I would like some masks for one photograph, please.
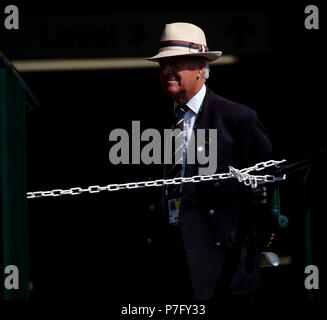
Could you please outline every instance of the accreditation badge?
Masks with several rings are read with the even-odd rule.
[[[169,199],[168,202],[169,220],[170,223],[173,224],[178,224],[179,222],[179,216],[180,208],[181,198],[176,198],[174,199]]]

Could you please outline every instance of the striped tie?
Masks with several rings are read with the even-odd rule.
[[[176,136],[174,141],[172,151],[173,149],[173,160],[171,165],[168,171],[168,178],[176,178],[181,176],[182,167],[183,161],[183,157],[184,135],[185,131],[184,130],[184,123],[183,119],[184,115],[188,108],[187,105],[178,105],[175,112],[176,122],[174,129],[178,128],[181,132]],[[168,192],[170,196],[175,196],[180,190],[180,185],[172,185],[171,188],[168,188]]]

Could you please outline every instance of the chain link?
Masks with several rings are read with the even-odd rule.
[[[273,166],[277,167],[287,160],[274,161],[276,160],[270,160],[265,162],[261,162],[251,167],[239,170],[229,166],[229,173],[223,173],[208,175],[200,175],[189,177],[180,177],[172,179],[160,179],[152,181],[133,182],[121,184],[111,184],[104,186],[92,185],[85,189],[78,187],[74,187],[66,190],[60,189],[56,189],[49,191],[28,192],[27,197],[28,199],[44,197],[56,197],[64,195],[78,195],[85,192],[92,193],[98,193],[102,191],[115,191],[127,189],[133,189],[149,187],[156,187],[173,184],[177,185],[187,183],[196,183],[204,181],[219,180],[223,180],[233,178],[238,179],[238,181],[254,189],[261,183],[271,183],[280,180],[286,180],[286,174],[281,177],[276,177],[272,175],[252,175],[248,172],[256,171],[260,171]]]

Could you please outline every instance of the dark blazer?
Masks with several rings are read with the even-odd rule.
[[[180,225],[183,242],[190,273],[195,299],[202,300],[210,299],[216,294],[244,294],[252,292],[261,286],[261,278],[255,232],[251,214],[253,205],[251,188],[240,183],[235,179],[212,181],[197,183],[187,183],[183,185],[180,216]],[[219,96],[208,88],[196,124],[196,128],[203,129],[217,129],[217,168],[216,173],[228,172],[228,165],[239,169],[251,166],[258,162],[269,160],[271,155],[271,144],[265,129],[252,109]],[[200,164],[186,164],[185,177],[198,175]],[[208,144],[205,143],[204,148],[208,155]],[[167,201],[163,198],[163,206]]]

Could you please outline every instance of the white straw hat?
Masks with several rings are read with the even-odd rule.
[[[161,58],[177,56],[181,55],[196,56],[201,56],[205,58],[210,62],[216,60],[222,55],[222,51],[209,51],[206,41],[205,35],[202,29],[193,24],[179,22],[177,23],[166,24],[165,28],[162,34],[160,41],[160,46],[159,53],[152,57],[146,58],[146,60],[158,62],[156,61]]]

